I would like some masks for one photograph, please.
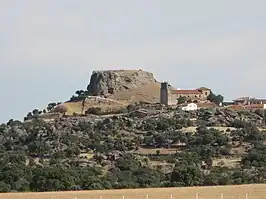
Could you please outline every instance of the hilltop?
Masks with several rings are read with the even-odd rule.
[[[93,72],[87,91],[80,90],[65,103],[50,103],[46,110],[40,111],[36,109],[27,115],[24,122],[11,120],[6,124],[0,125],[0,192],[15,191],[50,191],[134,188],[219,185],[257,183],[264,183],[266,179],[265,173],[266,159],[266,140],[264,120],[262,110],[230,110],[225,107],[213,106],[205,106],[193,111],[185,111],[178,106],[169,106],[158,103],[159,83],[152,74],[141,70],[131,71],[118,70],[120,71],[103,71]]]
[[[82,104],[82,100],[72,100],[65,103],[68,115],[73,115],[73,113],[83,114],[88,108],[93,107],[100,107],[108,112],[112,110],[116,110],[124,107],[124,108],[130,104],[138,102],[154,103],[158,103],[160,100],[160,82],[155,79],[153,73],[141,70],[107,70],[103,71],[93,71],[88,85],[87,90],[82,92],[85,96],[91,96],[86,98],[85,103]],[[98,97],[91,97],[96,96]]]
[[[129,90],[139,88],[144,86],[148,84],[152,84],[157,83],[152,73],[141,70],[107,70],[105,71],[93,71],[92,76],[91,74],[90,82],[87,88],[89,94],[92,95],[99,95],[112,94],[117,92]]]
[[[158,102],[159,98],[160,83],[155,79],[152,73],[141,70],[108,70],[106,71],[93,71],[91,76],[89,86],[88,84],[87,90],[89,95],[98,96],[107,96],[116,100],[122,100],[130,102],[131,101],[138,101],[145,100],[145,96],[150,102]]]

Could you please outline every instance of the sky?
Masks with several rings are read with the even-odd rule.
[[[222,94],[227,101],[240,96],[266,97],[265,75],[266,71],[266,0],[260,0],[140,0],[22,0],[0,0],[0,89],[1,93],[0,102],[0,122],[6,122],[10,119],[23,119],[26,113],[36,108],[43,109],[50,102],[66,101],[77,90],[86,88],[93,70],[117,69],[142,69],[153,73],[157,80],[166,81],[178,88],[189,89],[203,86],[210,87],[214,93]]]

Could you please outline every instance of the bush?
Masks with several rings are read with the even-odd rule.
[[[183,97],[179,97],[178,100],[177,98],[178,104],[182,104],[186,102],[187,100],[187,99],[184,95]]]
[[[58,104],[54,103],[49,103],[47,107],[47,110],[50,111]]]
[[[10,185],[5,183],[6,182],[0,181],[0,193],[9,192],[11,188],[11,186]]]
[[[54,110],[54,112],[65,114],[67,111],[67,107],[65,105],[61,104],[57,106],[56,106]]]
[[[97,115],[101,115],[102,111],[100,107],[92,107],[88,109],[87,109],[85,113],[86,115],[91,114]]]
[[[215,95],[215,94],[211,92],[209,96],[206,98],[210,101],[213,102],[218,105],[223,102],[224,98],[222,95]]]

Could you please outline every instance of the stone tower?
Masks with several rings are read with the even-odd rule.
[[[167,82],[163,82],[161,83],[160,94],[160,103],[166,105],[168,105],[168,84]]]

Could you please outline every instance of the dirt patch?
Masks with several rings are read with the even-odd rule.
[[[236,130],[236,128],[232,127],[222,127],[212,126],[210,127],[206,127],[209,129],[213,128],[214,129],[225,132],[228,130],[226,129],[230,129],[232,132],[232,130]],[[198,127],[186,127],[188,128],[183,128],[182,131],[185,132],[190,132],[195,133]]]
[[[147,155],[153,155],[157,154],[157,151],[161,152],[158,154],[163,155],[174,154],[180,150],[177,148],[168,148],[170,149],[162,148],[139,148],[136,152],[140,154]]]
[[[241,158],[222,158],[220,159],[215,159],[214,158],[213,163],[212,167],[213,166],[217,167],[216,166],[220,167],[223,166],[231,168],[235,168],[236,167],[240,164]]]

